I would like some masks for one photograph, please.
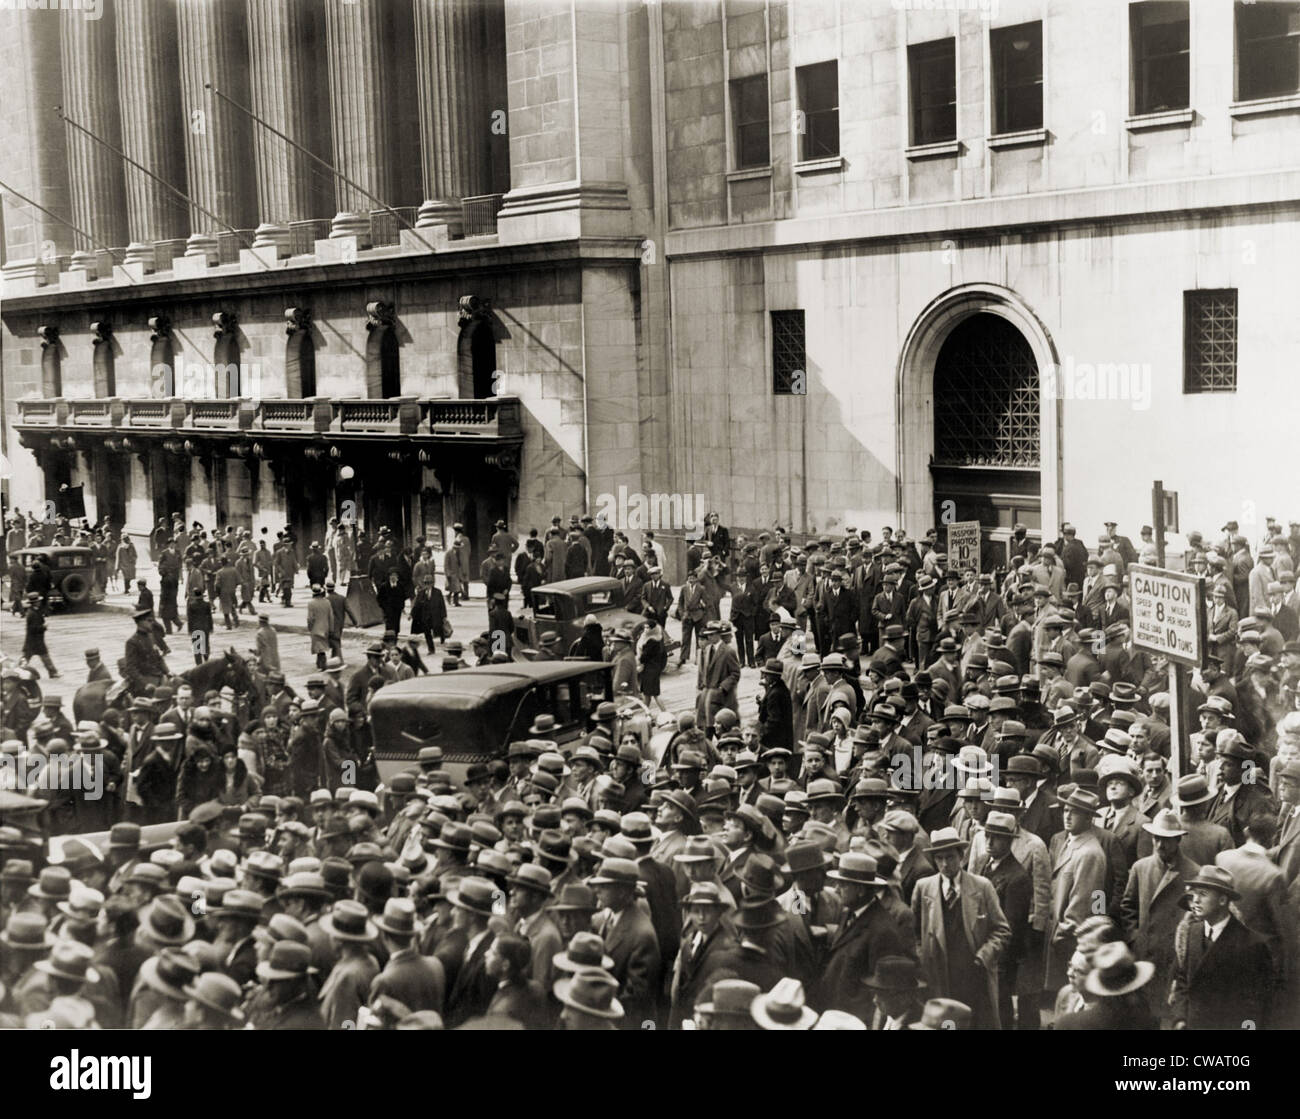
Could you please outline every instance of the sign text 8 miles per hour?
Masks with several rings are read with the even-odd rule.
[[[1173,662],[1195,667],[1202,664],[1205,636],[1204,582],[1201,577],[1134,564],[1128,571],[1134,647],[1164,655]]]

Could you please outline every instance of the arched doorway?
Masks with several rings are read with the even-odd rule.
[[[459,395],[463,398],[483,399],[499,395],[496,374],[497,367],[496,342],[491,322],[486,315],[477,315],[462,325],[458,341],[458,375]]]
[[[1006,542],[1015,523],[1023,522],[1036,537],[1045,524],[1052,539],[1060,520],[1059,405],[1054,394],[1040,394],[1040,370],[1056,367],[1055,347],[1040,322],[1012,291],[992,285],[968,285],[941,295],[919,316],[908,337],[900,360],[898,410],[899,451],[898,500],[904,526],[915,535],[952,521],[979,520],[984,531],[984,570],[1006,564]]]

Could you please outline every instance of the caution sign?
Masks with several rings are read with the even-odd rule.
[[[1202,665],[1205,643],[1205,598],[1203,577],[1134,564],[1129,569],[1129,589],[1134,647],[1166,656],[1172,662],[1192,667]]]
[[[981,525],[979,520],[949,523],[947,530],[948,568],[959,572],[969,567],[979,574],[981,562]]]

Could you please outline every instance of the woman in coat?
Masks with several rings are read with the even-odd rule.
[[[346,521],[339,526],[335,539],[333,552],[336,569],[336,582],[340,585],[346,584],[350,579],[352,571],[356,569],[356,558],[357,552],[354,524]]]
[[[654,610],[647,610],[646,614],[647,624],[643,632],[639,656],[639,686],[642,696],[648,705],[658,704],[664,710],[660,697],[661,687],[661,675],[667,665],[668,657],[664,631],[659,625]]]
[[[263,782],[254,774],[250,773],[245,763],[239,756],[236,746],[232,744],[222,747],[220,771],[222,783],[220,791],[216,799],[224,805],[241,806],[260,794]]]
[[[212,751],[204,747],[196,750],[182,761],[177,784],[177,806],[178,818],[185,819],[196,805],[219,799],[225,784],[224,774]]]

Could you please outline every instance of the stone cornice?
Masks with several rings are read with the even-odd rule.
[[[556,241],[499,245],[483,245],[441,252],[361,254],[353,265],[315,263],[246,273],[234,265],[211,269],[201,277],[173,279],[169,273],[150,275],[141,282],[121,284],[100,283],[64,292],[50,286],[28,295],[4,297],[2,312],[4,318],[48,310],[68,311],[87,307],[100,316],[104,308],[145,303],[158,304],[186,298],[257,297],[273,294],[285,294],[292,304],[300,301],[303,290],[325,285],[332,290],[373,286],[376,282],[397,283],[581,264],[641,266],[641,237],[583,237]]]

